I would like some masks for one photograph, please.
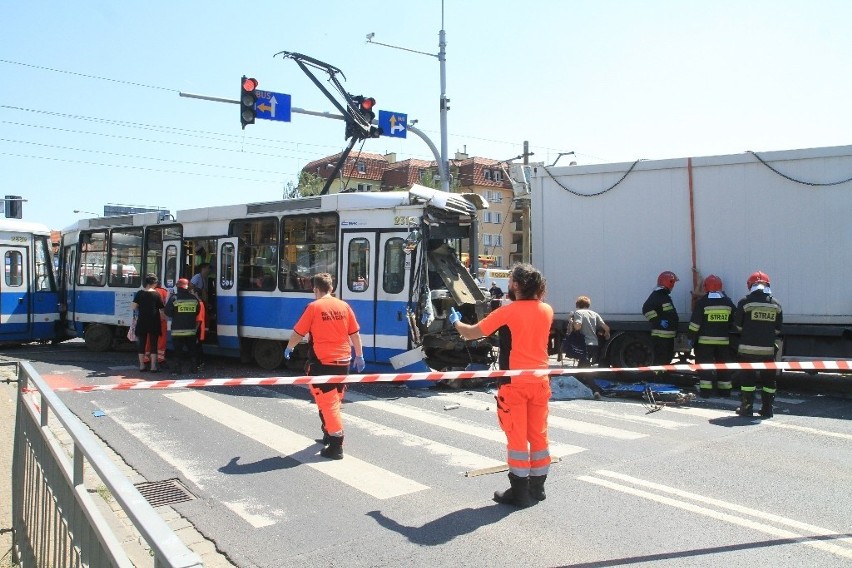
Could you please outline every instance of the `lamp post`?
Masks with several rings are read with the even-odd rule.
[[[441,179],[441,190],[450,192],[450,180],[448,156],[447,114],[450,99],[446,97],[446,33],[444,29],[444,4],[442,0],[441,30],[439,32],[439,54],[434,54],[383,43],[373,41],[374,33],[366,34],[367,43],[375,44],[438,58],[440,66],[440,119],[441,141],[439,171]]]
[[[73,210],[74,213],[79,214],[85,214],[92,215],[96,217],[100,217],[102,216],[98,214],[93,212],[80,210]]]

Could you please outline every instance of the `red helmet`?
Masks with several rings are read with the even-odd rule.
[[[180,278],[177,282],[177,287],[179,288],[188,289],[189,285],[189,280],[185,278]]]
[[[756,271],[750,275],[747,281],[747,287],[750,288],[756,284],[760,283],[766,285],[770,285],[770,280],[767,274],[760,271]]]
[[[710,274],[705,280],[704,283],[704,287],[706,292],[719,292],[723,290],[723,282],[718,276]]]
[[[673,272],[669,271],[664,271],[658,276],[657,283],[658,286],[662,286],[671,291],[675,284],[679,279]]]

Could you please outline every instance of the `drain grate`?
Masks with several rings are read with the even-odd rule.
[[[162,481],[141,483],[134,485],[140,493],[153,507],[157,507],[179,503],[196,499],[177,479],[170,479]]]

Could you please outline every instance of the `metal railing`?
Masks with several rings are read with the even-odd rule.
[[[131,567],[136,566],[114,530],[118,519],[107,519],[96,501],[102,488],[88,486],[84,474],[86,466],[97,475],[88,475],[106,488],[150,548],[151,565],[155,568],[195,568],[203,566],[200,557],[186,546],[105,453],[87,427],[69,410],[28,362],[13,362],[17,368],[18,392],[12,467],[12,498],[13,558],[22,568]],[[55,433],[60,427],[72,439],[73,447],[67,450]]]

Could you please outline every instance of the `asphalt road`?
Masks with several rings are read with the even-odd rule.
[[[493,395],[487,387],[456,391],[444,389],[413,390],[387,385],[350,386],[344,410],[346,458],[335,462],[318,458],[319,419],[305,387],[234,387],[191,390],[67,392],[60,395],[69,408],[133,468],[149,481],[179,480],[192,498],[171,505],[237,567],[450,565],[457,566],[817,566],[848,566],[852,560],[852,521],[847,493],[852,474],[852,380],[838,377],[786,375],[782,380],[776,417],[768,421],[742,419],[733,414],[734,401],[697,399],[686,406],[668,406],[652,414],[638,399],[560,400],[551,404],[550,434],[555,462],[547,482],[548,499],[522,512],[490,501],[493,491],[507,487],[506,473],[478,474],[504,462],[505,440],[496,423]],[[29,358],[53,387],[145,380],[152,377],[136,372],[133,352],[90,354],[80,343],[3,349],[2,356]],[[203,377],[274,376],[228,360],[210,358]]]

